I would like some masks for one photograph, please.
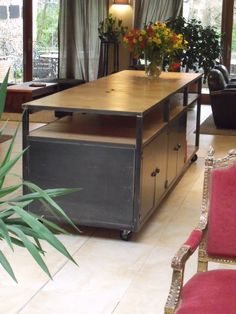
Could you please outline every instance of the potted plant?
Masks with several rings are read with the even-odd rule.
[[[173,30],[178,33],[183,34],[183,38],[188,42],[188,44],[185,50],[180,51],[175,55],[175,59],[179,60],[182,66],[187,73],[190,69],[196,72],[202,69],[204,74],[203,81],[205,82],[210,69],[212,69],[219,60],[221,56],[221,48],[220,44],[221,36],[215,29],[216,28],[210,26],[204,27],[201,22],[195,19],[192,19],[188,21],[183,17],[180,16],[175,19],[167,20],[167,25]],[[166,63],[171,63],[169,59]]]
[[[19,182],[10,186],[4,186],[5,178],[10,172],[12,168],[25,152],[21,152],[14,157],[11,157],[11,154],[15,140],[19,124],[11,140],[4,157],[0,163],[0,239],[6,242],[13,251],[15,245],[26,248],[44,272],[51,278],[51,275],[42,257],[45,253],[41,245],[41,240],[46,241],[58,251],[73,262],[76,263],[65,247],[54,234],[55,232],[66,233],[66,231],[54,223],[36,215],[26,211],[27,206],[32,202],[37,201],[41,202],[57,216],[61,216],[78,231],[78,229],[59,206],[52,198],[80,190],[78,189],[52,189],[44,190],[32,183],[24,181],[19,178]],[[6,94],[7,83],[9,70],[0,88],[0,119],[4,109],[4,105]],[[12,268],[10,264],[2,251],[0,249],[0,263],[2,266],[15,281],[17,281]],[[23,195],[16,192],[26,186],[30,193]],[[6,124],[6,122],[0,129],[0,137],[3,132]]]
[[[121,36],[124,35],[127,30],[127,27],[122,25],[122,20],[118,20],[117,18],[112,16],[112,14],[109,14],[104,20],[99,23],[98,31],[99,35],[99,37],[102,41],[109,42],[119,42]]]

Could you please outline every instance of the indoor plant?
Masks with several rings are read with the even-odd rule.
[[[143,56],[145,59],[145,69],[147,77],[152,78],[158,78],[162,70],[163,62],[163,57],[171,57],[175,51],[183,50],[188,43],[184,40],[182,34],[178,34],[174,32],[164,23],[157,22],[146,25],[142,30],[134,29],[125,34],[123,39],[124,43],[128,46],[134,57],[139,58]]]
[[[195,19],[192,19],[188,21],[183,17],[180,16],[175,19],[172,19],[167,22],[167,24],[173,31],[183,34],[183,38],[188,42],[188,44],[185,50],[179,50],[175,55],[175,60],[177,58],[187,73],[189,70],[198,71],[203,68],[204,76],[204,83],[206,80],[206,78],[209,72],[215,65],[219,60],[221,56],[221,48],[220,43],[221,35],[217,33],[214,27],[208,26],[204,27],[201,22]],[[167,59],[166,63],[170,62]]]
[[[127,27],[122,25],[122,20],[118,20],[117,18],[112,16],[112,14],[109,14],[104,20],[99,23],[98,31],[99,35],[99,37],[102,41],[113,42],[119,42],[120,36],[124,35],[127,30]]]
[[[78,229],[59,206],[52,198],[63,195],[80,190],[78,189],[52,189],[44,190],[30,182],[23,181],[19,177],[19,183],[9,186],[4,185],[5,178],[16,163],[22,157],[24,150],[12,158],[11,155],[19,124],[14,134],[4,157],[0,163],[0,240],[4,240],[13,251],[14,245],[17,245],[26,248],[41,268],[51,277],[50,273],[42,257],[45,252],[41,245],[41,240],[46,241],[62,254],[75,263],[72,257],[64,246],[53,233],[58,232],[66,232],[56,224],[34,214],[29,213],[25,210],[28,205],[36,200],[41,202],[56,215],[60,215],[77,230]],[[4,109],[4,105],[6,94],[6,90],[9,70],[0,88],[0,119]],[[12,278],[17,281],[11,266],[1,250],[0,251],[0,263]],[[26,186],[30,193],[23,195],[16,192]],[[1,135],[7,123],[4,123],[0,130]]]

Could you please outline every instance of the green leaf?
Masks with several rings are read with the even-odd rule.
[[[7,89],[8,80],[10,69],[11,68],[9,68],[5,77],[2,83],[1,82],[0,91],[0,118],[1,118],[3,111],[4,113],[5,101]]]
[[[38,233],[33,230],[31,230],[33,229],[27,226],[29,225],[22,223],[17,223],[17,221],[14,222],[16,223],[8,223],[7,226],[14,226],[21,230],[24,234],[33,238],[37,237],[38,238],[40,239],[39,235],[38,234]]]
[[[3,132],[7,125],[8,121],[5,121],[1,127],[0,128],[0,134],[1,136]]]
[[[68,194],[73,193],[82,189],[78,188],[59,188],[57,189],[50,189],[42,190],[50,197],[55,197],[62,196]],[[34,193],[29,193],[24,195],[18,196],[12,199],[11,198],[11,202],[20,202],[30,200],[36,200],[42,198],[42,194],[39,192],[32,192]],[[27,184],[26,185],[27,187]]]
[[[64,246],[53,234],[52,232],[51,232],[41,223],[30,214],[28,213],[20,207],[18,206],[14,206],[12,207],[19,216],[37,233],[39,238],[41,238],[45,240],[50,244],[57,250],[65,256],[70,260],[76,264],[77,264]]]
[[[1,219],[5,219],[13,215],[14,214],[14,210],[9,209],[5,209],[7,210],[2,210],[4,211],[0,212],[0,217]]]
[[[13,149],[13,147],[16,137],[17,134],[20,126],[21,126],[21,123],[19,122],[14,133],[12,138],[8,149],[5,156],[3,161],[2,164],[3,166],[10,158],[10,156]]]
[[[57,232],[57,233],[70,234],[67,231],[56,224],[42,217],[39,218],[39,219],[48,229],[54,233]]]
[[[16,163],[21,157],[24,153],[26,149],[25,149],[14,158],[11,160],[7,162],[3,165],[0,168],[0,187],[1,189],[4,181],[5,176],[9,171]]]
[[[8,230],[6,224],[2,221],[4,220],[0,219],[0,233],[5,240],[8,244],[12,250],[13,252],[13,248],[9,234],[8,235]]]
[[[67,222],[71,225],[78,231],[80,231],[78,228],[72,221],[65,213],[59,205],[43,190],[39,187],[31,182],[25,181],[24,183],[31,191],[35,191],[39,193],[40,193],[42,199],[52,206],[52,209],[54,209],[57,216],[58,214],[63,217],[64,217]],[[70,191],[74,192],[74,188]],[[69,193],[69,190],[68,191]]]
[[[37,248],[25,235],[20,229],[15,226],[8,226],[8,229],[12,232],[16,234],[22,241],[27,249],[34,259],[45,273],[52,279],[51,275],[48,269]]]
[[[0,249],[0,262],[4,269],[5,269],[15,282],[17,282],[16,278],[12,269],[8,261]]]
[[[23,248],[25,248],[25,246],[23,242],[17,238],[16,238],[12,236],[10,237],[11,239],[11,241],[13,244]]]
[[[0,189],[0,198],[1,198],[9,194],[10,194],[18,189],[23,185],[21,184],[17,184],[19,185],[14,185]],[[0,201],[0,203],[4,202],[5,201]]]

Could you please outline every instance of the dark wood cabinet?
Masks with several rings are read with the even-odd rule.
[[[201,75],[193,73],[163,73],[158,81],[149,81],[142,71],[123,71],[101,79],[31,102],[24,104],[25,110],[23,121],[23,140],[24,146],[30,146],[24,157],[24,179],[32,181],[44,188],[63,187],[82,187],[81,191],[64,197],[57,200],[71,218],[79,225],[96,226],[117,229],[124,233],[139,230],[190,163],[192,158],[198,149],[199,133],[195,132],[195,143],[189,143],[186,128],[187,111],[191,103],[197,102],[197,116],[200,116],[200,95],[197,93],[193,95],[188,94],[188,84],[195,82],[199,85],[199,92],[201,83]],[[30,111],[43,109],[72,112],[72,114],[33,131],[29,131],[28,116]],[[39,205],[28,209],[35,212],[46,214],[43,207]]]

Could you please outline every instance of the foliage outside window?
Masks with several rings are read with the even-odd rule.
[[[36,15],[34,19],[34,38],[33,53],[34,51],[33,74],[34,78],[38,79],[47,78],[52,78],[57,77],[58,69],[58,28],[59,6],[59,0],[39,0],[34,3],[34,10],[36,11]]]

